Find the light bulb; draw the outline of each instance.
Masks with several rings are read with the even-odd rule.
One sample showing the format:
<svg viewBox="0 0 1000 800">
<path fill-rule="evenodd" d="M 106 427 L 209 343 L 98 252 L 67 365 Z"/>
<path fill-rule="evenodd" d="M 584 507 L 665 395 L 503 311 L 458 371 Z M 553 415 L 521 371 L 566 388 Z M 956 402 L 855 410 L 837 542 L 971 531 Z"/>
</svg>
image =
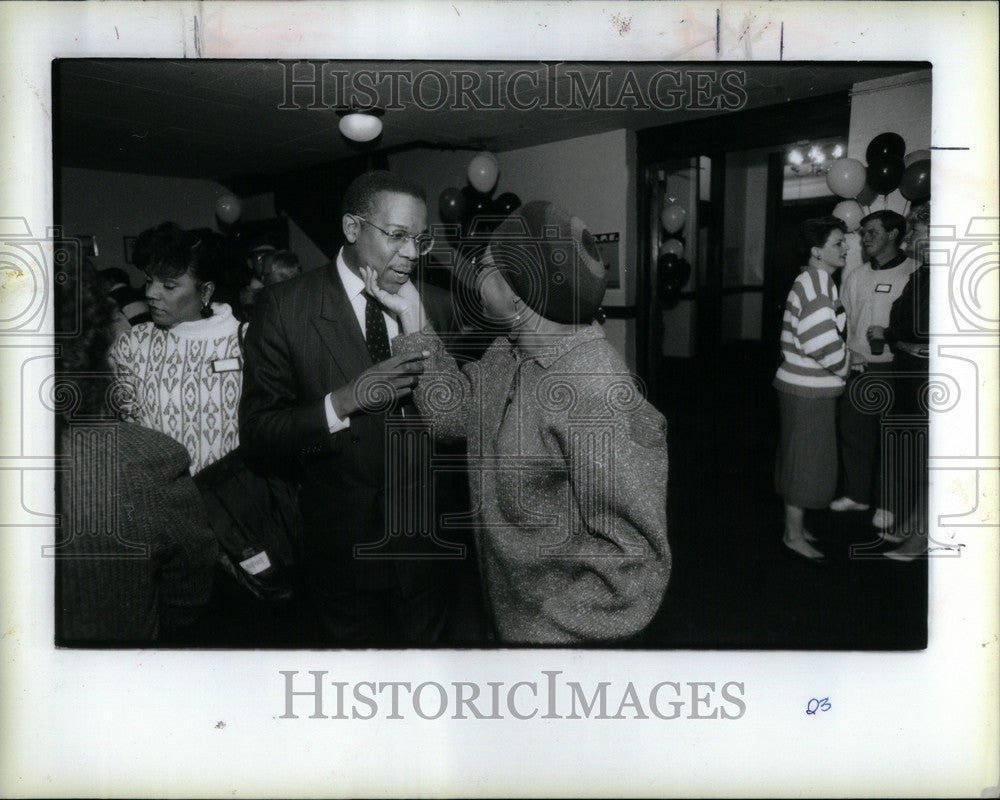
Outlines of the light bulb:
<svg viewBox="0 0 1000 800">
<path fill-rule="evenodd" d="M 339 123 L 339 129 L 346 138 L 358 142 L 367 142 L 376 138 L 382 132 L 382 122 L 378 117 L 361 112 L 352 112 L 342 117 Z"/>
</svg>

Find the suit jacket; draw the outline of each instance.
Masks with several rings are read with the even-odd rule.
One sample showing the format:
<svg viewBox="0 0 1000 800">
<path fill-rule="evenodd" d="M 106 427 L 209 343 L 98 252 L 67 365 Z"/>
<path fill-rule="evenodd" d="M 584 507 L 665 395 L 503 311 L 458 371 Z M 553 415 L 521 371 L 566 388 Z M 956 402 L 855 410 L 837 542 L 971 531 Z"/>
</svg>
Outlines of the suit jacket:
<svg viewBox="0 0 1000 800">
<path fill-rule="evenodd" d="M 277 469 L 300 484 L 305 562 L 314 583 L 318 580 L 332 592 L 398 587 L 410 594 L 434 580 L 428 560 L 399 555 L 434 548 L 427 537 L 387 536 L 386 414 L 353 414 L 348 428 L 330 435 L 325 412 L 325 395 L 345 385 L 373 365 L 359 324 L 333 263 L 261 291 L 244 344 L 244 381 L 240 409 L 240 436 L 249 460 L 260 468 Z M 417 285 L 431 321 L 437 330 L 451 330 L 452 318 L 449 295 L 434 287 Z M 366 548 L 361 558 L 356 547 Z"/>
</svg>

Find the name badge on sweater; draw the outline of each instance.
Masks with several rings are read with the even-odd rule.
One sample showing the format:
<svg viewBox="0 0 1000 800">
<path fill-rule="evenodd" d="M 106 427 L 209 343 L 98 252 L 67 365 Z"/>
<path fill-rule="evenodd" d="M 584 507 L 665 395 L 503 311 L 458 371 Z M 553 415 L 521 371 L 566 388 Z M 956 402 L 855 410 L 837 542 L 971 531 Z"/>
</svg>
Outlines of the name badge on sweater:
<svg viewBox="0 0 1000 800">
<path fill-rule="evenodd" d="M 892 284 L 879 283 L 875 287 L 875 292 L 880 293 L 890 293 L 892 289 Z"/>
<path fill-rule="evenodd" d="M 224 359 L 217 359 L 212 362 L 213 371 L 216 373 L 239 371 L 241 367 L 239 358 L 226 358 Z"/>
</svg>

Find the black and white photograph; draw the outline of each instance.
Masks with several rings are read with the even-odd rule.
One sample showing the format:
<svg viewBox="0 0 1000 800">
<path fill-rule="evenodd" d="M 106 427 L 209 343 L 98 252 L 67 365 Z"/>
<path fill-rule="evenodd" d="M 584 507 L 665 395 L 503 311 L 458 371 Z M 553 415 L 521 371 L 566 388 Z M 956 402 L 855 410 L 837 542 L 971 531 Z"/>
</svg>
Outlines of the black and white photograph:
<svg viewBox="0 0 1000 800">
<path fill-rule="evenodd" d="M 75 796 L 591 795 L 854 796 L 996 794 L 997 640 L 997 101 L 995 5 L 920 3 L 742 6 L 702 3 L 469 3 L 163 3 L 10 5 L 3 88 L 32 108 L 29 126 L 3 125 L 23 158 L 4 158 L 2 220 L 3 470 L 4 586 L 4 721 L 60 746 L 88 729 L 88 743 L 50 757 L 19 743 L 3 757 L 6 795 L 39 796 L 47 774 Z M 972 54 L 943 53 L 934 28 L 980 36 Z M 944 720 L 969 743 L 937 764 Z M 294 743 L 287 765 L 263 764 L 279 737 Z M 732 774 L 694 767 L 709 755 Z M 122 763 L 103 750 L 124 737 Z M 330 762 L 307 773 L 319 747 Z M 982 85 L 965 86 L 973 60 Z"/>
</svg>

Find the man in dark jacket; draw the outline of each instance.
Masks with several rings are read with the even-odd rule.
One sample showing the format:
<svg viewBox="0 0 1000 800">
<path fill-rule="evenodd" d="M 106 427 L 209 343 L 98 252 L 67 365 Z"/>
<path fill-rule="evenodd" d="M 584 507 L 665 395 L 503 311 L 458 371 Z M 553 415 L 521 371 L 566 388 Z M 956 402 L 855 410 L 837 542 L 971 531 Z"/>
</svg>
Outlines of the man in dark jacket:
<svg viewBox="0 0 1000 800">
<path fill-rule="evenodd" d="M 366 295 L 360 269 L 373 267 L 383 290 L 395 293 L 412 278 L 420 258 L 431 249 L 423 189 L 388 172 L 370 172 L 356 179 L 345 193 L 342 225 L 346 243 L 331 264 L 262 291 L 244 342 L 245 371 L 240 413 L 240 442 L 258 465 L 279 466 L 299 482 L 306 580 L 326 632 L 335 644 L 429 644 L 440 640 L 446 624 L 447 602 L 440 575 L 442 548 L 428 528 L 427 519 L 433 519 L 430 481 L 417 479 L 427 460 L 413 456 L 418 452 L 429 456 L 429 431 L 421 425 L 408 398 L 422 367 L 422 354 L 392 356 L 389 342 L 399 332 L 399 322 Z M 431 287 L 420 287 L 430 324 L 442 331 L 452 327 L 448 294 Z"/>
</svg>

